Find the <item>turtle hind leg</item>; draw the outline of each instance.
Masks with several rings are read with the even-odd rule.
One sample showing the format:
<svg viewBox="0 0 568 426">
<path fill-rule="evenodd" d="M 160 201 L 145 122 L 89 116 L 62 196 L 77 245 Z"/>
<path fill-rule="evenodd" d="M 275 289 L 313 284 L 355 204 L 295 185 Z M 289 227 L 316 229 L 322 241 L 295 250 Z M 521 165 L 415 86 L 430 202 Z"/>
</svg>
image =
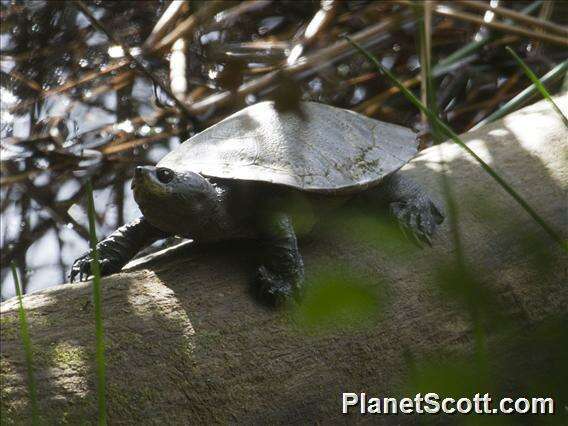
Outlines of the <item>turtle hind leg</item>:
<svg viewBox="0 0 568 426">
<path fill-rule="evenodd" d="M 298 247 L 296 235 L 289 216 L 282 213 L 275 213 L 262 218 L 260 226 L 261 242 L 259 262 L 254 279 L 254 292 L 263 302 L 273 306 L 279 306 L 287 304 L 300 296 L 300 291 L 304 278 L 304 271 L 303 262 Z"/>
<path fill-rule="evenodd" d="M 431 239 L 439 225 L 443 222 L 444 218 L 443 210 L 427 193 L 422 187 L 410 179 L 396 173 L 387 177 L 377 186 L 368 190 L 364 194 L 365 201 L 375 205 L 386 207 L 391 215 L 397 220 L 403 232 L 410 235 L 414 241 L 418 243 L 423 242 L 431 246 Z"/>
</svg>

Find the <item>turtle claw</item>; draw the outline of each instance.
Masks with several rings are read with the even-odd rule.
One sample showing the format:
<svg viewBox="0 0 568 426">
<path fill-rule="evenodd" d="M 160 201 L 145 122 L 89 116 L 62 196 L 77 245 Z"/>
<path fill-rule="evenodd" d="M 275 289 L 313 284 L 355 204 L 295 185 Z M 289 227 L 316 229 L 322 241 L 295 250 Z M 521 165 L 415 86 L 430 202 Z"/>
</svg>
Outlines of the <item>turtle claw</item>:
<svg viewBox="0 0 568 426">
<path fill-rule="evenodd" d="M 406 225 L 403 221 L 399 220 L 397 221 L 399 229 L 406 240 L 410 241 L 416 246 L 419 248 L 422 248 L 422 243 L 421 245 L 420 240 L 409 226 Z"/>
<path fill-rule="evenodd" d="M 443 221 L 444 217 L 439 208 L 429 199 L 421 198 L 414 198 L 402 201 L 397 201 L 390 204 L 390 211 L 395 216 L 404 235 L 419 247 L 421 248 L 423 243 L 432 246 L 432 237 L 436 229 Z"/>
<path fill-rule="evenodd" d="M 71 269 L 69 277 L 71 283 L 78 282 L 86 281 L 91 273 L 91 267 L 90 263 L 91 261 L 91 257 L 89 253 L 88 253 L 75 260 Z"/>
<path fill-rule="evenodd" d="M 91 267 L 92 257 L 90 252 L 75 260 L 73 264 L 69 277 L 71 283 L 87 281 L 89 277 L 93 275 Z M 121 263 L 112 259 L 104 258 L 99 259 L 99 265 L 101 276 L 105 276 L 119 271 L 122 267 Z"/>
</svg>

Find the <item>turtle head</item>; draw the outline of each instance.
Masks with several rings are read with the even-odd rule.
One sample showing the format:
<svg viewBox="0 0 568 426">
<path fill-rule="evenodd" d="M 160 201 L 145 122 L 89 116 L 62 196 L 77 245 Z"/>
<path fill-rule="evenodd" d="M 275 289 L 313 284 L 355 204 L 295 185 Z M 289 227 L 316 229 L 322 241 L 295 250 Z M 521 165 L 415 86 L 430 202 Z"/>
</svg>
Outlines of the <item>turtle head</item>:
<svg viewBox="0 0 568 426">
<path fill-rule="evenodd" d="M 148 221 L 163 231 L 179 235 L 190 234 L 205 226 L 207 222 L 214 220 L 219 213 L 222 201 L 221 189 L 200 174 L 188 171 L 180 172 L 164 167 L 140 166 L 135 169 L 135 173 L 132 185 L 135 200 Z"/>
</svg>

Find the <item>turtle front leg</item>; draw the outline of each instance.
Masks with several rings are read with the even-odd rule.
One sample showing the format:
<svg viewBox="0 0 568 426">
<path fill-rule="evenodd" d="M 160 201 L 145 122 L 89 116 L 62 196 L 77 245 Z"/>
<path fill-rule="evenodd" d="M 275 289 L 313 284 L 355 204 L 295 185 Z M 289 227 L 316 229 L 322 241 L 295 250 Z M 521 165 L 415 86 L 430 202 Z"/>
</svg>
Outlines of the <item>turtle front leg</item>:
<svg viewBox="0 0 568 426">
<path fill-rule="evenodd" d="M 112 274 L 117 272 L 144 247 L 149 245 L 158 239 L 165 238 L 167 235 L 149 223 L 145 218 L 141 217 L 119 228 L 97 244 L 101 273 L 104 276 Z M 92 253 L 90 252 L 75 260 L 70 273 L 70 281 L 74 282 L 77 277 L 79 281 L 87 280 L 92 273 L 91 269 Z"/>
<path fill-rule="evenodd" d="M 416 241 L 421 241 L 431 245 L 431 239 L 437 228 L 444 221 L 444 215 L 442 209 L 434 202 L 423 188 L 410 179 L 396 173 L 385 178 L 380 185 L 367 191 L 365 195 L 375 202 L 388 206 L 389 211 L 398 221 L 404 231 L 408 230 Z"/>
<path fill-rule="evenodd" d="M 282 305 L 294 298 L 298 297 L 304 278 L 304 268 L 302 259 L 298 249 L 297 238 L 290 217 L 282 213 L 276 213 L 264 218 L 260 224 L 261 238 L 261 245 L 260 264 L 257 268 L 255 278 L 256 292 L 262 300 L 274 306 Z"/>
</svg>

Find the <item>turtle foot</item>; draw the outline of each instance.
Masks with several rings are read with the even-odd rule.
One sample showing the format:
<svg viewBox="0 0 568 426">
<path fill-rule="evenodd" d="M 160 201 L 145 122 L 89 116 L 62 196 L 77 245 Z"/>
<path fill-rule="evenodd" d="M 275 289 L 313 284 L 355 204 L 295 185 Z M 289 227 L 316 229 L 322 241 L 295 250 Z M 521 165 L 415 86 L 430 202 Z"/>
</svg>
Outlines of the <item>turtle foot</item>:
<svg viewBox="0 0 568 426">
<path fill-rule="evenodd" d="M 274 307 L 279 307 L 288 305 L 296 300 L 299 296 L 299 287 L 298 283 L 291 279 L 287 279 L 278 274 L 271 271 L 266 266 L 260 266 L 257 270 L 255 281 L 257 296 L 265 303 Z"/>
<path fill-rule="evenodd" d="M 93 274 L 91 266 L 92 258 L 91 253 L 88 253 L 75 260 L 71 269 L 70 276 L 70 282 L 76 282 L 87 281 Z M 110 258 L 101 258 L 99 261 L 101 276 L 106 276 L 120 271 L 123 265 L 121 262 Z"/>
<path fill-rule="evenodd" d="M 433 201 L 426 197 L 418 197 L 390 203 L 390 211 L 397 219 L 404 234 L 410 233 L 411 239 L 419 245 L 425 243 L 431 246 L 431 239 L 437 228 L 444 221 L 444 216 L 441 210 Z"/>
</svg>

